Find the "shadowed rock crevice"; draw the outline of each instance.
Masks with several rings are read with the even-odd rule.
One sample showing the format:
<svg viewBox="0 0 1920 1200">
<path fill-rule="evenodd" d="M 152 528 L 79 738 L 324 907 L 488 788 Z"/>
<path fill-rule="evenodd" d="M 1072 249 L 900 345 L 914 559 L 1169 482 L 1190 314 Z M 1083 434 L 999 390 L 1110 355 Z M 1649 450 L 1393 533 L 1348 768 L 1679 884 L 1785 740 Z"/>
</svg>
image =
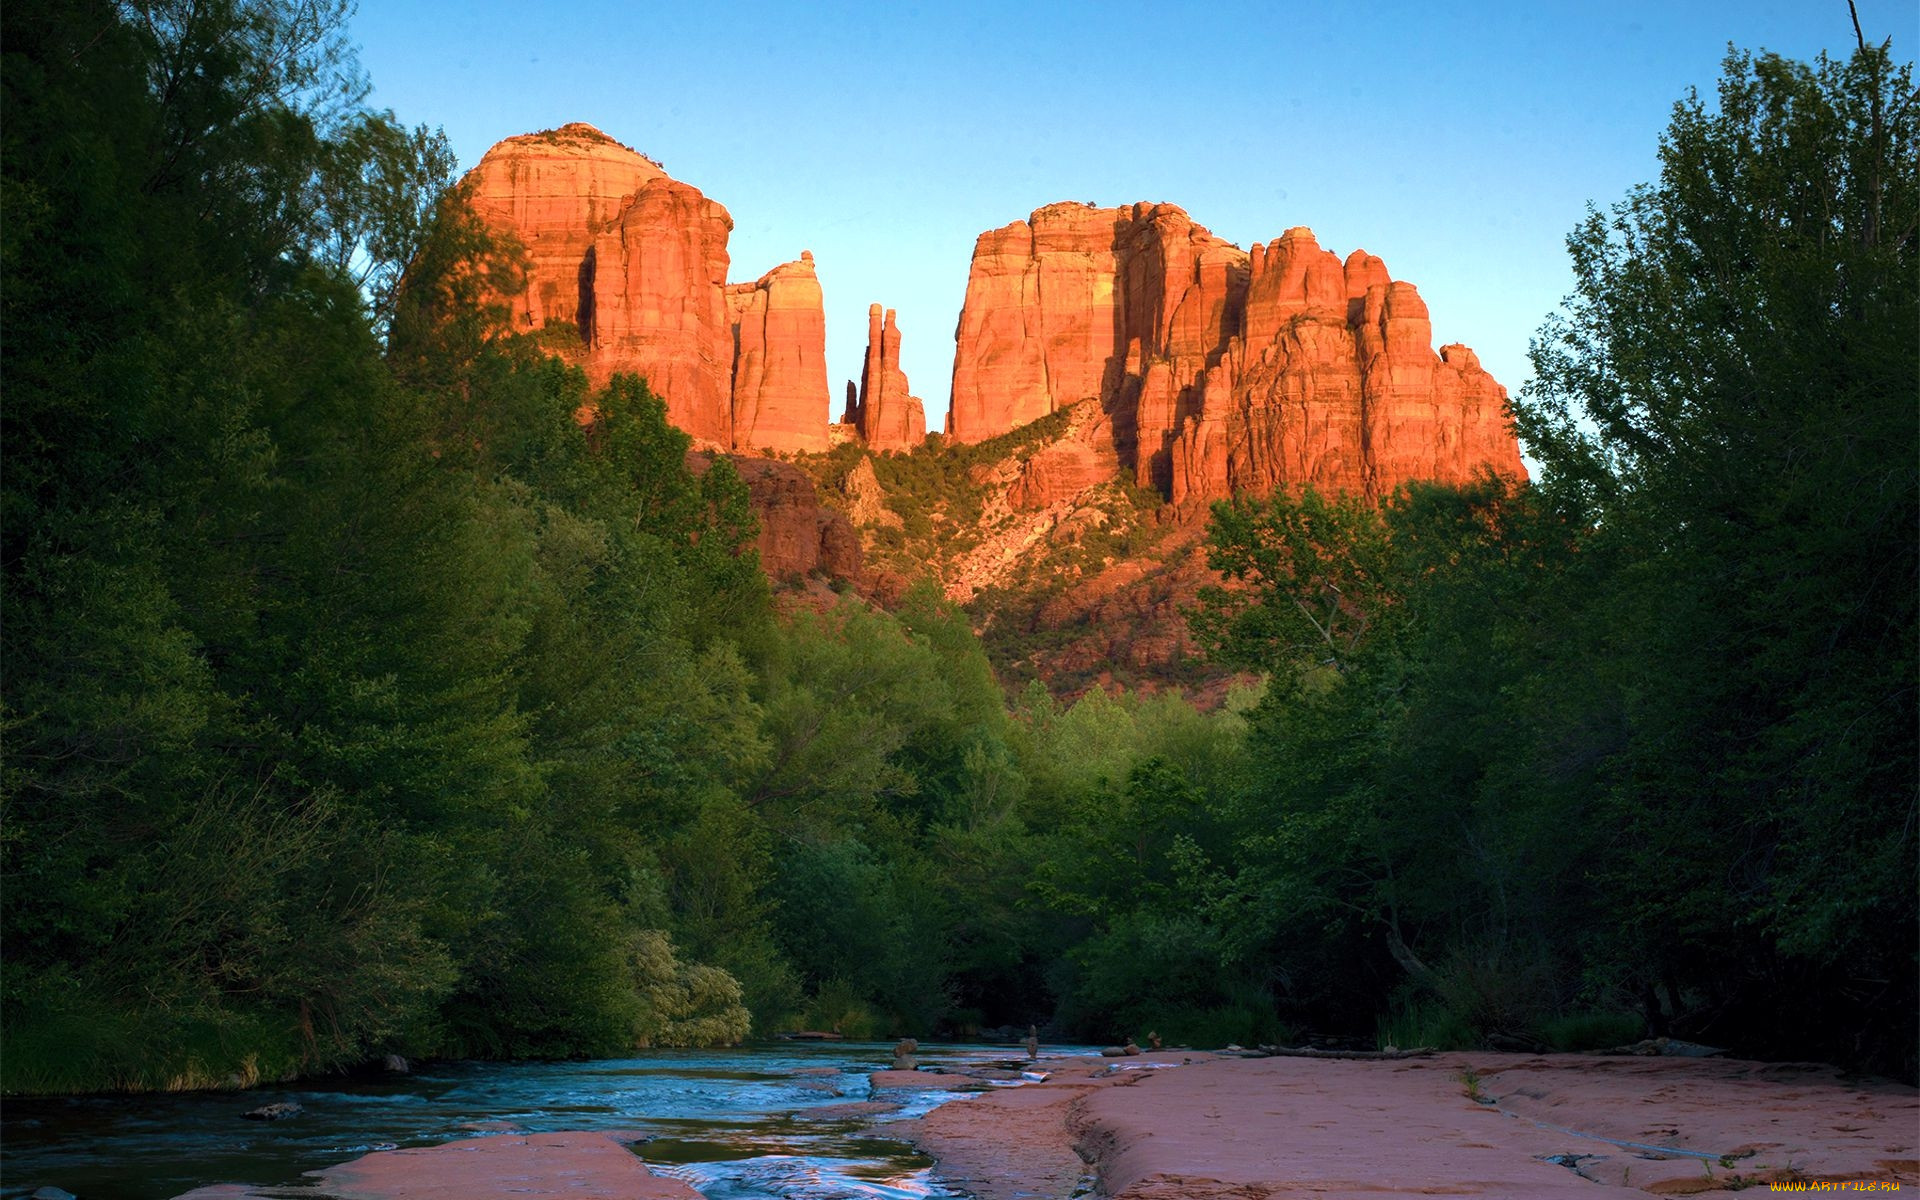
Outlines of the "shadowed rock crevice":
<svg viewBox="0 0 1920 1200">
<path fill-rule="evenodd" d="M 588 247 L 582 258 L 577 277 L 577 327 L 582 345 L 591 348 L 594 344 L 594 284 L 596 255 L 593 247 Z"/>
</svg>

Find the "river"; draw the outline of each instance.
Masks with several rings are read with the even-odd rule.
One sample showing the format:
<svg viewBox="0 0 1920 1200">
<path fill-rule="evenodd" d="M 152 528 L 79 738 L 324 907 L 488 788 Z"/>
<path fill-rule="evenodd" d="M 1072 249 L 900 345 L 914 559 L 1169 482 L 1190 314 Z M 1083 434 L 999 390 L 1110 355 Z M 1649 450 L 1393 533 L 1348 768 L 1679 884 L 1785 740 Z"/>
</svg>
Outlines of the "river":
<svg viewBox="0 0 1920 1200">
<path fill-rule="evenodd" d="M 528 1131 L 635 1129 L 648 1134 L 644 1157 L 714 1200 L 943 1200 L 957 1195 L 932 1180 L 929 1159 L 885 1135 L 886 1122 L 919 1115 L 959 1093 L 933 1090 L 890 1093 L 901 1107 L 875 1116 L 837 1116 L 834 1108 L 873 1099 L 867 1075 L 890 1065 L 891 1044 L 800 1042 L 711 1051 L 652 1051 L 629 1059 L 562 1062 L 424 1064 L 413 1073 L 362 1081 L 323 1080 L 244 1092 L 8 1099 L 0 1115 L 5 1177 L 0 1195 L 11 1200 L 52 1184 L 87 1200 L 163 1200 L 207 1184 L 300 1185 L 303 1174 L 382 1149 L 430 1145 L 507 1128 Z M 946 1045 L 921 1048 L 922 1067 L 981 1066 L 1017 1057 L 1010 1047 Z M 244 1111 L 281 1100 L 299 1102 L 300 1114 L 275 1123 L 242 1119 Z M 323 1192 L 289 1191 L 319 1200 Z"/>
</svg>

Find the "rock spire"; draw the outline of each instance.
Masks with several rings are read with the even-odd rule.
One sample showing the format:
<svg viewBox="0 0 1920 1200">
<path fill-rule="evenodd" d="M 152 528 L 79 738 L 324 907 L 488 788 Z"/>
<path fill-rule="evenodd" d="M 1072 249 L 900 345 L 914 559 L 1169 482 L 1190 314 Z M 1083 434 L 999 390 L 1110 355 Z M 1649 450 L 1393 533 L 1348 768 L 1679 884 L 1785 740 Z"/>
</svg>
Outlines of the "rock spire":
<svg viewBox="0 0 1920 1200">
<path fill-rule="evenodd" d="M 867 445 L 876 450 L 910 449 L 925 439 L 924 401 L 910 394 L 908 379 L 899 364 L 900 335 L 895 311 L 874 303 L 869 309 L 867 351 L 858 392 L 848 383 L 849 405 L 841 423 L 854 426 Z"/>
</svg>

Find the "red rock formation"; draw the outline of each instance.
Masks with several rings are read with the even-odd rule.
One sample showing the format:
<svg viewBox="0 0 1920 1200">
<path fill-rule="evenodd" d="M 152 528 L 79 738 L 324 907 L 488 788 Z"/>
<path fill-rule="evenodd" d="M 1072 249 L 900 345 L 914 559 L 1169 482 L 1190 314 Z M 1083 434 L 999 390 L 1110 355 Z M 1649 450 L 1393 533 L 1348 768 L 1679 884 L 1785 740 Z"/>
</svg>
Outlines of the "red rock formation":
<svg viewBox="0 0 1920 1200">
<path fill-rule="evenodd" d="M 1114 449 L 1109 420 L 1090 403 L 1075 412 L 1065 435 L 1035 452 L 1022 463 L 1010 488 L 1007 501 L 1017 511 L 1040 509 L 1074 496 L 1088 488 L 1114 479 L 1121 474 L 1121 466 Z"/>
<path fill-rule="evenodd" d="M 956 441 L 975 442 L 1036 419 L 1076 400 L 1101 394 L 1107 365 L 1118 347 L 1113 312 L 1117 270 L 1113 246 L 1118 211 L 1073 204 L 1056 204 L 1035 211 L 1030 218 L 981 235 L 977 241 L 956 336 L 957 350 L 947 431 Z"/>
<path fill-rule="evenodd" d="M 493 146 L 465 180 L 474 210 L 490 224 L 518 235 L 529 256 L 528 287 L 521 295 L 507 298 L 516 330 L 574 325 L 584 341 L 591 339 L 590 319 L 583 321 L 581 267 L 591 250 L 595 231 L 616 220 L 629 199 L 646 183 L 667 177 L 658 164 L 617 143 L 589 125 L 575 123 L 553 131 L 510 138 Z"/>
<path fill-rule="evenodd" d="M 1444 358 L 1433 353 L 1427 307 L 1411 283 L 1389 281 L 1381 260 L 1356 251 L 1343 265 L 1302 228 L 1253 256 L 1246 320 L 1223 357 L 1199 382 L 1199 403 L 1183 423 L 1171 451 L 1169 496 L 1177 503 L 1305 484 L 1377 497 L 1410 480 L 1465 482 L 1486 468 L 1510 478 L 1525 478 L 1516 442 L 1505 421 L 1505 393 L 1464 346 L 1447 346 Z"/>
<path fill-rule="evenodd" d="M 1391 281 L 1381 260 L 1358 250 L 1343 263 L 1300 227 L 1247 254 L 1218 239 L 1170 204 L 1109 209 L 1059 203 L 978 239 L 959 328 L 948 432 L 959 441 L 980 441 L 1093 395 L 1107 411 L 1113 449 L 1138 480 L 1182 502 L 1305 484 L 1375 496 L 1413 479 L 1465 480 L 1483 469 L 1523 478 L 1516 442 L 1505 424 L 1504 393 L 1463 346 L 1434 355 L 1426 308 L 1411 285 Z M 1065 476 L 1045 463 L 1026 493 L 1056 494 Z"/>
<path fill-rule="evenodd" d="M 924 402 L 910 394 L 907 377 L 899 366 L 900 335 L 894 311 L 875 304 L 869 308 L 869 340 L 857 397 L 849 381 L 848 408 L 841 423 L 854 425 L 869 447 L 876 450 L 911 449 L 925 439 Z"/>
<path fill-rule="evenodd" d="M 1140 204 L 1110 209 L 1059 203 L 978 239 L 959 325 L 948 431 L 959 441 L 974 442 L 1091 398 L 1106 415 L 1094 439 L 1036 457 L 1024 474 L 1019 502 L 1044 505 L 1109 460 L 1178 502 L 1307 483 L 1376 496 L 1409 479 L 1461 480 L 1486 467 L 1515 477 L 1523 472 L 1504 418 L 1504 394 L 1463 346 L 1434 355 L 1426 307 L 1410 284 L 1392 281 L 1380 260 L 1357 250 L 1343 263 L 1300 228 L 1246 254 L 1196 225 L 1177 206 Z M 525 292 L 508 300 L 517 329 L 570 331 L 580 339 L 568 353 L 600 384 L 617 370 L 641 373 L 666 401 L 670 418 L 706 447 L 820 451 L 834 442 L 827 425 L 823 302 L 809 256 L 729 289 L 726 209 L 591 127 L 578 124 L 497 144 L 469 176 L 476 211 L 527 244 L 530 266 Z M 900 369 L 896 315 L 873 306 L 866 366 L 845 418 L 874 449 L 906 449 L 924 438 L 924 409 Z"/>
<path fill-rule="evenodd" d="M 1180 392 L 1219 349 L 1224 329 L 1235 323 L 1244 289 L 1244 254 L 1195 224 L 1176 206 L 1139 204 L 1111 210 L 1069 203 L 1046 206 L 1024 221 L 982 235 L 978 240 L 960 321 L 948 432 L 963 443 L 982 440 L 1081 400 L 1097 396 L 1113 417 L 1113 435 L 1130 463 L 1132 445 L 1164 439 L 1172 428 Z"/>
<path fill-rule="evenodd" d="M 739 449 L 771 449 L 777 451 L 822 451 L 828 447 L 828 396 L 823 298 L 810 251 L 803 251 L 800 260 L 775 267 L 755 283 L 729 285 L 726 294 L 735 345 L 732 380 L 733 445 Z"/>
<path fill-rule="evenodd" d="M 689 185 L 664 179 L 643 185 L 611 226 L 598 233 L 580 278 L 592 297 L 592 332 L 585 366 L 596 384 L 618 370 L 641 374 L 664 400 L 673 423 L 700 441 L 725 447 L 732 444 L 730 387 L 733 339 L 723 290 L 729 263 L 726 242 L 733 223 L 725 209 Z"/>
<path fill-rule="evenodd" d="M 821 504 L 811 476 L 793 464 L 752 456 L 728 456 L 748 488 L 749 502 L 760 528 L 757 544 L 763 570 L 773 580 L 790 580 L 816 573 L 837 579 L 860 580 L 862 573 L 861 548 L 858 534 L 844 515 Z M 687 467 L 698 476 L 710 468 L 712 458 L 697 451 L 688 455 Z"/>
<path fill-rule="evenodd" d="M 516 329 L 571 328 L 583 343 L 574 355 L 597 385 L 619 370 L 641 374 L 666 402 L 672 422 L 706 445 L 731 446 L 732 333 L 724 293 L 731 219 L 726 210 L 689 185 L 673 180 L 656 164 L 587 125 L 575 123 L 554 131 L 511 138 L 493 147 L 469 176 L 473 206 L 489 222 L 516 235 L 529 249 L 527 291 L 509 300 Z"/>
</svg>

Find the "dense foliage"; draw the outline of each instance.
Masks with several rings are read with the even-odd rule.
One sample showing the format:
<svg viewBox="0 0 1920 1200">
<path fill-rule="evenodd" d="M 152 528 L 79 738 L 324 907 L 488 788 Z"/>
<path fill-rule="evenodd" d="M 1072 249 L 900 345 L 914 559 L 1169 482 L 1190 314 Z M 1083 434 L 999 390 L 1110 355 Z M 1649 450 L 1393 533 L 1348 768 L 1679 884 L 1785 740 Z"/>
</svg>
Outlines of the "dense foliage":
<svg viewBox="0 0 1920 1200">
<path fill-rule="evenodd" d="M 440 138 L 365 109 L 331 14 L 311 7 L 9 5 L 6 32 L 6 1009 L 8 1086 L 173 1085 L 329 1066 L 389 1047 L 501 1054 L 618 1048 L 707 1021 L 744 1033 L 738 988 L 674 957 L 671 832 L 692 820 L 683 797 L 731 785 L 751 762 L 756 733 L 700 719 L 744 704 L 749 680 L 735 645 L 766 623 L 743 488 L 721 467 L 695 481 L 660 402 L 630 380 L 599 396 L 593 443 L 573 423 L 585 384 L 552 362 L 417 312 L 481 269 L 479 239 L 439 265 L 419 254 L 411 293 L 397 283 L 427 236 L 451 160 Z"/>
<path fill-rule="evenodd" d="M 1914 992 L 1914 116 L 1907 79 L 1874 50 L 1839 65 L 1733 60 L 1718 109 L 1679 107 L 1659 183 L 1574 235 L 1581 293 L 1543 338 L 1520 424 L 1550 474 L 1539 488 L 1412 489 L 1377 510 L 1307 494 L 1220 508 L 1213 553 L 1231 579 L 1204 619 L 1223 658 L 1272 681 L 1205 714 L 1176 696 L 1004 694 L 967 616 L 921 585 L 884 613 L 856 601 L 778 618 L 757 564 L 746 491 L 723 457 L 695 472 L 660 400 L 631 377 L 596 392 L 533 339 L 500 337 L 487 299 L 515 280 L 518 254 L 462 214 L 445 140 L 370 109 L 334 5 L 322 2 L 20 3 L 6 5 L 0 145 L 0 366 L 5 373 L 0 730 L 0 999 L 6 1091 L 221 1086 L 405 1055 L 570 1055 L 721 1041 L 795 1025 L 916 1036 L 1040 1022 L 1060 1036 L 1251 1042 L 1317 1029 L 1407 1039 L 1592 1044 L 1658 1031 L 1911 1069 Z M 1002 446 L 882 458 L 900 545 L 961 545 L 982 493 L 971 468 L 1049 432 L 1030 428 Z"/>
<path fill-rule="evenodd" d="M 1920 584 L 1916 329 L 1920 327 L 1920 120 L 1908 71 L 1868 46 L 1845 62 L 1729 57 L 1716 107 L 1689 96 L 1661 144 L 1662 178 L 1582 223 L 1570 239 L 1578 290 L 1534 344 L 1535 379 L 1514 407 L 1521 434 L 1546 471 L 1536 488 L 1410 489 L 1376 511 L 1311 495 L 1221 508 L 1214 531 L 1216 563 L 1244 587 L 1215 596 L 1214 633 L 1231 656 L 1281 669 L 1268 703 L 1253 715 L 1253 753 L 1277 766 L 1255 785 L 1261 820 L 1230 884 L 1270 925 L 1267 948 L 1338 945 L 1303 993 L 1375 1008 L 1395 988 L 1409 1036 L 1528 1039 L 1583 1008 L 1639 1013 L 1649 1029 L 1766 1052 L 1788 1050 L 1914 1071 L 1916 992 L 1916 587 Z M 1359 976 L 1336 964 L 1374 955 Z"/>
</svg>

